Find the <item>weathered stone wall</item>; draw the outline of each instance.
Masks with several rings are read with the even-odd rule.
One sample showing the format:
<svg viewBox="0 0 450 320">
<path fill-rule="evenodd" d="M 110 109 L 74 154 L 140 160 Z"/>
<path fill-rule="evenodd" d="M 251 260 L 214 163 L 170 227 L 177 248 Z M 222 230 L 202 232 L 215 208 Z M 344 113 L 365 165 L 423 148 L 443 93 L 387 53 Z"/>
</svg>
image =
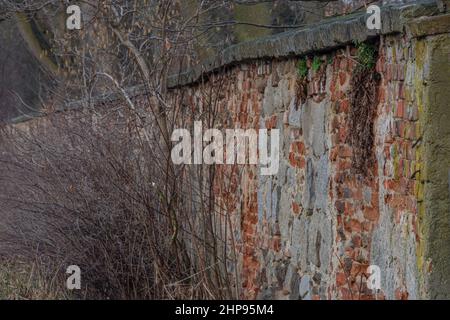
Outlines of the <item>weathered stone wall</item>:
<svg viewBox="0 0 450 320">
<path fill-rule="evenodd" d="M 348 46 L 322 54 L 310 54 L 307 99 L 298 98 L 298 57 L 241 63 L 211 77 L 206 83 L 195 85 L 188 90 L 194 96 L 222 78 L 223 83 L 219 113 L 227 114 L 227 121 L 219 121 L 221 128 L 276 128 L 281 131 L 280 166 L 277 176 L 260 176 L 257 166 L 218 166 L 215 193 L 220 207 L 233 217 L 235 224 L 234 238 L 239 254 L 241 283 L 246 298 L 307 299 L 361 298 L 412 299 L 434 297 L 448 297 L 448 263 L 444 262 L 447 250 L 449 196 L 446 188 L 448 159 L 436 149 L 425 152 L 434 146 L 448 116 L 443 114 L 447 104 L 443 96 L 450 79 L 443 80 L 450 58 L 442 54 L 448 46 L 448 17 L 439 32 L 447 35 L 419 35 L 411 24 L 412 32 L 381 36 L 378 41 L 379 54 L 376 69 L 381 76 L 374 129 L 376 162 L 369 178 L 356 174 L 352 167 L 353 150 L 349 142 L 350 81 L 355 69 L 355 48 Z M 381 289 L 376 295 L 365 286 L 369 265 L 378 265 L 381 271 Z M 435 183 L 426 178 L 426 173 L 438 163 L 441 189 L 436 190 Z M 311 60 L 315 55 L 324 62 L 319 70 L 311 70 Z M 430 71 L 436 79 L 433 93 L 430 98 L 428 75 Z M 427 200 L 426 189 L 436 197 L 436 201 Z M 426 127 L 435 132 L 425 141 Z M 440 107 L 436 107 L 427 99 L 439 100 Z M 192 109 L 198 107 L 198 101 L 193 100 Z M 450 143 L 444 135 L 443 145 Z M 437 271 L 433 269 L 436 262 L 440 264 Z M 429 242 L 436 241 L 436 247 Z"/>
<path fill-rule="evenodd" d="M 245 44 L 224 54 L 221 59 L 171 80 L 177 101 L 207 127 L 226 128 L 280 129 L 280 165 L 277 175 L 261 176 L 257 165 L 215 165 L 213 194 L 217 210 L 232 222 L 233 230 L 226 238 L 238 263 L 237 270 L 228 270 L 236 280 L 243 298 L 288 299 L 383 299 L 450 298 L 450 225 L 450 192 L 449 188 L 450 146 L 449 119 L 450 15 L 436 12 L 435 6 L 427 4 L 420 10 L 416 7 L 408 11 L 407 20 L 398 9 L 383 13 L 390 23 L 380 35 L 368 35 L 363 27 L 359 33 L 360 17 L 350 18 L 341 29 L 347 32 L 334 42 L 324 34 L 334 25 L 319 25 L 316 35 L 308 34 L 301 46 L 293 42 L 303 31 L 279 36 L 288 41 L 287 47 L 277 48 L 281 38 L 270 38 L 268 50 L 262 52 L 261 41 L 255 44 L 255 55 L 245 53 L 252 44 Z M 354 151 L 349 138 L 354 133 L 350 129 L 352 79 L 357 65 L 355 59 L 356 49 L 348 42 L 353 37 L 360 40 L 370 39 L 378 48 L 376 70 L 380 76 L 373 132 L 375 163 L 364 176 L 355 172 L 352 162 Z M 381 271 L 381 290 L 374 293 L 366 287 L 368 265 L 377 265 Z M 308 56 L 306 96 L 300 88 L 298 61 Z M 322 61 L 319 67 L 312 67 L 313 56 Z M 418 13 L 437 17 L 417 18 Z"/>
</svg>

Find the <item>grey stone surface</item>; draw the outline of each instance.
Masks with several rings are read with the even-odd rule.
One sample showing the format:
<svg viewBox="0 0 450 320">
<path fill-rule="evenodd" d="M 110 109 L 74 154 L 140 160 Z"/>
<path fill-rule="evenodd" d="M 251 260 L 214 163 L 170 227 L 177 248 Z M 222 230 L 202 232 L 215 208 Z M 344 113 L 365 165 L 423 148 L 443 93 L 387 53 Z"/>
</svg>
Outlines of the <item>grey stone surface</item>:
<svg viewBox="0 0 450 320">
<path fill-rule="evenodd" d="M 301 126 L 301 111 L 300 106 L 297 105 L 296 100 L 295 98 L 292 98 L 290 103 L 289 106 L 289 112 L 288 123 L 291 127 L 296 128 L 300 128 Z"/>
<path fill-rule="evenodd" d="M 404 281 L 409 294 L 409 298 L 413 299 L 417 297 L 418 275 L 416 256 L 415 241 L 413 232 L 405 232 L 405 227 L 409 224 L 407 219 L 411 215 L 405 215 L 400 224 L 395 224 L 393 220 L 394 214 L 390 208 L 385 208 L 378 224 L 374 231 L 372 242 L 371 257 L 371 263 L 380 267 L 381 275 L 381 289 L 384 293 L 387 299 L 395 299 L 395 289 L 402 286 Z M 398 275 L 405 275 L 403 280 Z"/>
<path fill-rule="evenodd" d="M 424 183 L 424 196 L 425 212 L 422 225 L 426 231 L 426 244 L 424 258 L 432 263 L 432 271 L 429 276 L 428 290 L 430 299 L 450 299 L 450 196 L 448 192 L 448 169 L 450 165 L 450 112 L 449 104 L 450 98 L 449 88 L 450 84 L 450 34 L 446 34 L 427 38 L 427 49 L 429 60 L 429 68 L 424 68 L 426 72 L 424 80 L 426 84 L 424 105 L 425 109 L 425 127 L 423 135 L 426 179 Z"/>
<path fill-rule="evenodd" d="M 306 103 L 301 107 L 302 113 L 301 118 L 302 122 L 303 134 L 304 135 L 306 144 L 312 149 L 314 156 L 318 157 L 322 155 L 325 151 L 325 132 L 326 110 L 328 103 L 326 99 L 319 103 L 314 102 L 309 98 Z"/>
<path fill-rule="evenodd" d="M 299 286 L 299 295 L 300 299 L 305 300 L 311 300 L 311 291 L 310 280 L 311 280 L 309 275 L 304 275 L 301 279 Z"/>
<path fill-rule="evenodd" d="M 315 201 L 315 175 L 316 175 L 312 160 L 311 158 L 308 158 L 306 164 L 307 162 L 306 169 L 306 183 L 303 196 L 304 202 L 303 202 L 305 207 L 307 211 L 306 214 L 311 215 L 313 212 Z"/>
<path fill-rule="evenodd" d="M 276 109 L 274 101 L 275 99 L 274 95 L 275 96 L 274 92 L 276 91 L 275 88 L 270 85 L 271 81 L 269 79 L 269 82 L 265 89 L 264 94 L 263 102 L 262 106 L 264 114 L 267 115 L 274 113 L 275 109 Z"/>
</svg>

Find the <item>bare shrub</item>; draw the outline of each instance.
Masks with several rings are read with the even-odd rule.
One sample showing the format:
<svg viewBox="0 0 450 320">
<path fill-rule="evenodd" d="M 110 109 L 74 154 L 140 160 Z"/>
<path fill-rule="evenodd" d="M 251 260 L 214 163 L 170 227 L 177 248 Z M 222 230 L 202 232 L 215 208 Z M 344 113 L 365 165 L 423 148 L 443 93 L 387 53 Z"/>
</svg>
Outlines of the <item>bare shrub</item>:
<svg viewBox="0 0 450 320">
<path fill-rule="evenodd" d="M 222 252 L 222 240 L 216 238 L 211 226 L 215 212 L 209 208 L 208 194 L 200 194 L 199 190 L 209 189 L 208 184 L 198 190 L 198 183 L 182 183 L 182 174 L 166 167 L 171 164 L 158 143 L 160 138 L 155 128 L 140 126 L 136 115 L 121 107 L 109 108 L 102 112 L 82 111 L 54 114 L 38 120 L 36 125 L 26 125 L 27 129 L 4 127 L 1 134 L 0 199 L 0 256 L 28 265 L 36 265 L 36 256 L 40 260 L 38 265 L 49 282 L 52 277 L 63 292 L 67 265 L 77 264 L 82 270 L 82 288 L 77 297 L 126 299 L 133 298 L 231 298 Z M 181 195 L 190 187 L 191 198 Z"/>
</svg>

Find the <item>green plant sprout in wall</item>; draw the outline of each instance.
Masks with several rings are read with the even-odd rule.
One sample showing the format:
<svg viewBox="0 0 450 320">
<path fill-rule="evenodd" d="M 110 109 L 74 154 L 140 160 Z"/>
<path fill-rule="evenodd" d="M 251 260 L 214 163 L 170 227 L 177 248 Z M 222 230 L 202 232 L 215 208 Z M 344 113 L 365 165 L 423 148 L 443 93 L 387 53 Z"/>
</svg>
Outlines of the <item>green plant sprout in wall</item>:
<svg viewBox="0 0 450 320">
<path fill-rule="evenodd" d="M 297 67 L 298 74 L 300 78 L 304 78 L 306 77 L 308 73 L 308 69 L 307 65 L 306 58 L 303 58 L 299 60 Z"/>
<path fill-rule="evenodd" d="M 322 61 L 318 56 L 314 56 L 312 64 L 312 68 L 314 72 L 317 72 L 320 68 L 322 64 Z"/>
<path fill-rule="evenodd" d="M 298 71 L 298 74 L 300 78 L 305 78 L 308 74 L 308 69 L 307 62 L 306 58 L 303 58 L 299 60 L 297 67 Z M 314 56 L 311 66 L 312 70 L 315 72 L 319 71 L 321 66 L 323 62 L 318 56 Z"/>
<path fill-rule="evenodd" d="M 357 50 L 357 54 L 356 59 L 358 63 L 359 63 L 357 68 L 361 70 L 369 70 L 373 68 L 375 66 L 376 62 L 376 57 L 377 51 L 374 45 L 362 42 L 355 41 L 355 45 Z"/>
<path fill-rule="evenodd" d="M 333 63 L 333 57 L 334 56 L 330 55 L 327 60 L 327 64 L 330 65 Z"/>
</svg>

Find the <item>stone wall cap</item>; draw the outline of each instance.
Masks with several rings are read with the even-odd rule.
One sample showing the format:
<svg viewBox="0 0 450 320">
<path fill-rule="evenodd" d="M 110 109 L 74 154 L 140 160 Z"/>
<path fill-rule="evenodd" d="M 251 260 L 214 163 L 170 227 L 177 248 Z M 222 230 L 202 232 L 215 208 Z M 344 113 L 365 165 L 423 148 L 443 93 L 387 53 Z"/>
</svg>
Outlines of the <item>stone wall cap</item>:
<svg viewBox="0 0 450 320">
<path fill-rule="evenodd" d="M 244 62 L 248 60 L 282 58 L 292 56 L 301 56 L 309 53 L 329 50 L 349 44 L 355 41 L 364 41 L 377 36 L 403 32 L 403 28 L 406 22 L 412 18 L 433 15 L 439 13 L 437 2 L 432 0 L 400 5 L 389 5 L 381 7 L 381 30 L 370 30 L 365 26 L 368 15 L 364 10 L 346 15 L 324 19 L 321 22 L 285 32 L 230 46 L 214 57 L 205 60 L 196 66 L 168 78 L 168 87 L 173 88 L 196 83 L 205 79 L 208 74 L 219 70 L 224 67 Z"/>
</svg>

